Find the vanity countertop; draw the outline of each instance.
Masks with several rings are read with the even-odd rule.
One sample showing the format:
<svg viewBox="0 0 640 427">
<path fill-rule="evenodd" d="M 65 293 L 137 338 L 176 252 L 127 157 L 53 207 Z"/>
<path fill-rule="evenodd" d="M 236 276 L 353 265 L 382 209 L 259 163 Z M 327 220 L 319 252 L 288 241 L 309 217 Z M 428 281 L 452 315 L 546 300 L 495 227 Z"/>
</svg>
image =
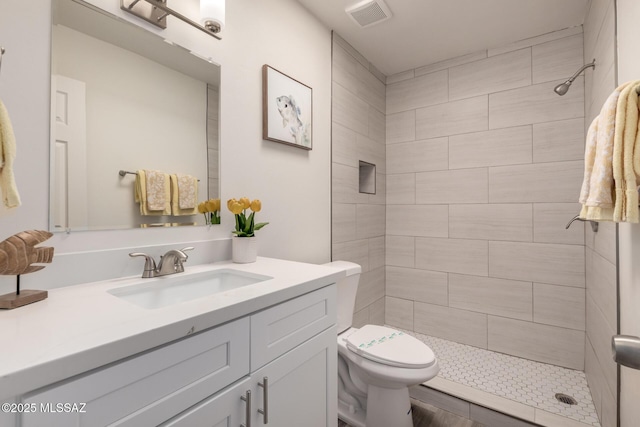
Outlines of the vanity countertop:
<svg viewBox="0 0 640 427">
<path fill-rule="evenodd" d="M 38 388 L 215 326 L 334 283 L 345 273 L 325 266 L 260 257 L 254 264 L 235 264 L 230 261 L 192 266 L 185 265 L 185 272 L 174 276 L 181 277 L 214 269 L 227 268 L 269 276 L 273 279 L 162 308 L 145 309 L 110 294 L 108 290 L 140 282 L 139 276 L 102 281 L 50 290 L 46 300 L 13 310 L 0 312 L 0 334 L 3 344 L 0 353 L 0 401 L 17 396 Z"/>
</svg>

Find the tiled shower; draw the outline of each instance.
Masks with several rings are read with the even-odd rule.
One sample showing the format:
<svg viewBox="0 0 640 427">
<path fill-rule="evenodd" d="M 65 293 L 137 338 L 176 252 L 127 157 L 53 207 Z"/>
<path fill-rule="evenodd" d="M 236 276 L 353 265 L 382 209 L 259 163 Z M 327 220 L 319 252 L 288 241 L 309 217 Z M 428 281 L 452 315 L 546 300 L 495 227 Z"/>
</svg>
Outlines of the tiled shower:
<svg viewBox="0 0 640 427">
<path fill-rule="evenodd" d="M 614 48 L 613 1 L 594 1 L 584 27 L 571 28 L 385 77 L 336 34 L 333 43 L 332 227 L 333 259 L 347 259 L 361 264 L 364 270 L 356 305 L 356 324 L 382 323 L 442 339 L 585 372 L 602 426 L 615 425 L 616 385 L 615 366 L 608 356 L 608 339 L 617 329 L 615 297 L 615 225 L 602 223 L 598 234 L 578 222 L 566 231 L 565 225 L 579 210 L 577 199 L 582 179 L 585 129 L 615 85 Z M 377 165 L 377 195 L 358 193 L 358 160 Z M 564 97 L 557 96 L 552 90 L 590 58 L 598 57 L 596 70 L 579 79 Z"/>
</svg>

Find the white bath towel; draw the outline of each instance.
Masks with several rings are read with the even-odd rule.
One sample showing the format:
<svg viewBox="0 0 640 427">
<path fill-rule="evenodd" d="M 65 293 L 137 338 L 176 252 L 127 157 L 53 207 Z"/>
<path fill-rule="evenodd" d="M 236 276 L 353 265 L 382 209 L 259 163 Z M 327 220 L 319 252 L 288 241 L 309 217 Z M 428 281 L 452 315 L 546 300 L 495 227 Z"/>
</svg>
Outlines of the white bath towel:
<svg viewBox="0 0 640 427">
<path fill-rule="evenodd" d="M 3 200 L 4 205 L 8 208 L 14 208 L 20 206 L 21 202 L 19 194 L 16 185 L 13 170 L 13 164 L 16 154 L 16 145 L 14 133 L 7 110 L 0 99 L 0 188 L 2 192 Z"/>
</svg>

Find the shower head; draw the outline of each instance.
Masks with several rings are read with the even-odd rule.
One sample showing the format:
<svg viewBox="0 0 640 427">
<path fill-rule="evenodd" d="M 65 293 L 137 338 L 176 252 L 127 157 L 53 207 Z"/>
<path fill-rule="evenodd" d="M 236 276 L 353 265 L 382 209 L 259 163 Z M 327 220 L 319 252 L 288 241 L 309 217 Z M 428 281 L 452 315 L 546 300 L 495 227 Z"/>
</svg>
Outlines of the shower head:
<svg viewBox="0 0 640 427">
<path fill-rule="evenodd" d="M 562 83 L 554 87 L 554 92 L 560 96 L 562 96 L 566 94 L 574 80 L 586 69 L 590 67 L 595 68 L 596 62 L 595 64 L 595 58 L 592 62 L 583 66 L 571 77 L 563 83 Z"/>
<path fill-rule="evenodd" d="M 568 80 L 558 85 L 554 88 L 554 92 L 559 95 L 561 96 L 565 95 L 568 91 L 572 83 L 572 81 Z"/>
</svg>

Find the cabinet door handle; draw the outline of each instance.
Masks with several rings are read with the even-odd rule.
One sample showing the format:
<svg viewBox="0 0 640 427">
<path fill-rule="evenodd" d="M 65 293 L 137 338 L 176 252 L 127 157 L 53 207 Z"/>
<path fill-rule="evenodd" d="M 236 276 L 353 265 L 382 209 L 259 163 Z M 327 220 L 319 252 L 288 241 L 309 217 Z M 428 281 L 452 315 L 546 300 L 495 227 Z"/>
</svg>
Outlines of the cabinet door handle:
<svg viewBox="0 0 640 427">
<path fill-rule="evenodd" d="M 265 376 L 263 379 L 263 382 L 259 382 L 258 385 L 259 386 L 263 388 L 263 394 L 264 410 L 262 409 L 258 409 L 258 412 L 263 415 L 263 424 L 268 424 L 268 377 Z"/>
<path fill-rule="evenodd" d="M 251 417 L 252 413 L 251 408 L 251 391 L 247 390 L 245 396 L 241 396 L 240 399 L 246 402 L 246 424 L 241 424 L 241 427 L 251 427 Z"/>
</svg>

